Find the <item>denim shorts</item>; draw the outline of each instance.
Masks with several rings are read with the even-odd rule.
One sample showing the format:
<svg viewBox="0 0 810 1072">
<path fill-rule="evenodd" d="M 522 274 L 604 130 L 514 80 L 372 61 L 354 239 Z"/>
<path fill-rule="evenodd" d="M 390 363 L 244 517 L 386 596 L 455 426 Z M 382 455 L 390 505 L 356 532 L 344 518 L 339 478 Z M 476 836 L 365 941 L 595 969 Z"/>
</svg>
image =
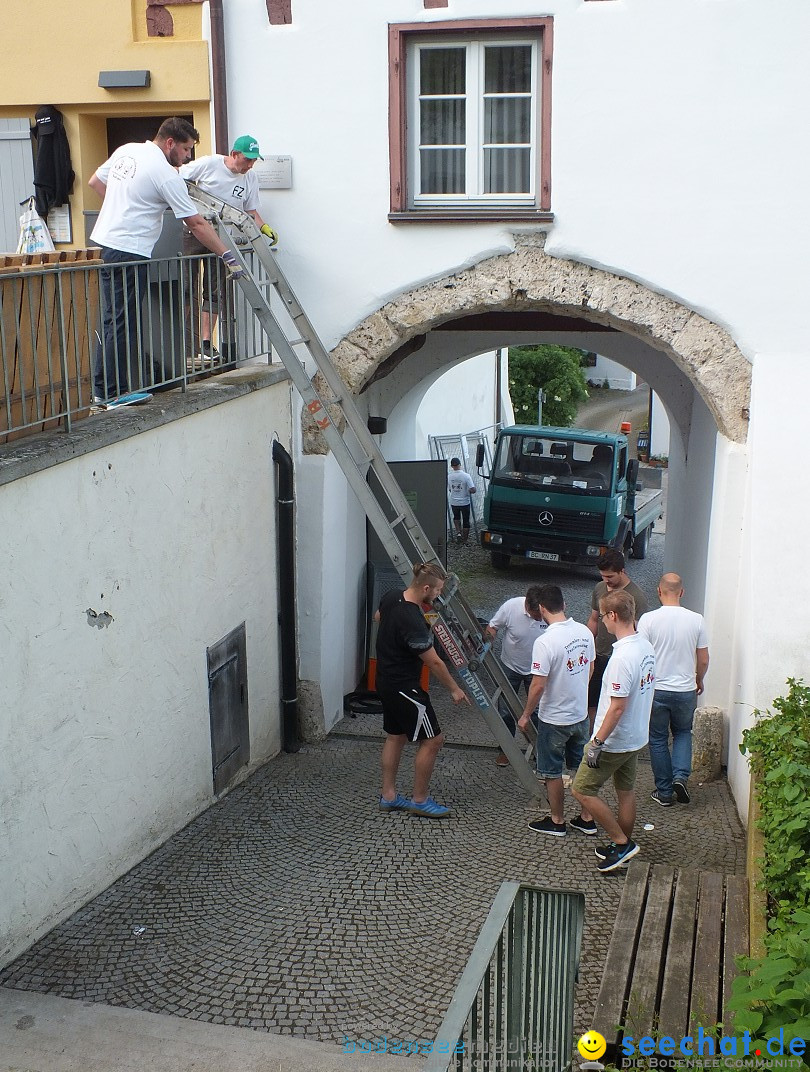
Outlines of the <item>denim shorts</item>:
<svg viewBox="0 0 810 1072">
<path fill-rule="evenodd" d="M 539 720 L 537 727 L 537 743 L 536 764 L 537 774 L 541 777 L 552 779 L 561 777 L 564 762 L 568 769 L 575 770 L 582 760 L 584 747 L 590 739 L 589 719 L 586 717 L 580 721 L 569 725 L 556 725 Z"/>
</svg>

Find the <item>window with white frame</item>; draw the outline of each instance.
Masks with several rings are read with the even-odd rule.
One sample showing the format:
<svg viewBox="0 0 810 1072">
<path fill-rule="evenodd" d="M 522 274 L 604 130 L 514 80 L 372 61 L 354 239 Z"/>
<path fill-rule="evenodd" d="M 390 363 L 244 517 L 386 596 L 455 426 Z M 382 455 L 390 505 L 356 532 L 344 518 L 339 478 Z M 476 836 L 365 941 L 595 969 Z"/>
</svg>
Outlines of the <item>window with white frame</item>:
<svg viewBox="0 0 810 1072">
<path fill-rule="evenodd" d="M 390 80 L 391 218 L 510 218 L 530 216 L 550 218 L 550 112 L 552 21 L 550 17 L 519 19 L 458 20 L 451 22 L 392 25 L 389 29 Z"/>
<path fill-rule="evenodd" d="M 412 184 L 410 194 L 413 204 L 488 203 L 523 205 L 535 203 L 538 97 L 536 40 L 511 41 L 413 41 L 409 58 L 410 154 Z"/>
</svg>

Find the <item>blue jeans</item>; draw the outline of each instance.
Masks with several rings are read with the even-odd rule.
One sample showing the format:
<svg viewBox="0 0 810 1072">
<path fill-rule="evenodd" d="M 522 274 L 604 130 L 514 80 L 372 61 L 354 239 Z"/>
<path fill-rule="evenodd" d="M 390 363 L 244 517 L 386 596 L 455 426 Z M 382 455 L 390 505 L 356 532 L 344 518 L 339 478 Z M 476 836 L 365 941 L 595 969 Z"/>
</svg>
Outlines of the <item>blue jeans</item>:
<svg viewBox="0 0 810 1072">
<path fill-rule="evenodd" d="M 560 778 L 563 772 L 563 762 L 569 770 L 576 770 L 582 761 L 585 746 L 590 738 L 590 726 L 588 716 L 578 722 L 563 726 L 547 723 L 539 720 L 537 729 L 538 733 L 536 761 L 536 768 L 538 776 L 548 779 Z"/>
<path fill-rule="evenodd" d="M 102 247 L 101 260 L 108 266 L 100 270 L 102 321 L 101 337 L 96 350 L 93 377 L 93 392 L 95 397 L 105 401 L 130 392 L 129 370 L 140 366 L 142 345 L 141 312 L 146 286 L 147 270 L 144 257 L 134 254 Z"/>
<path fill-rule="evenodd" d="M 527 696 L 532 678 L 531 673 L 523 674 L 501 663 L 503 672 L 516 694 L 520 695 L 521 684 Z M 516 722 L 505 701 L 502 697 L 498 702 L 499 714 L 512 735 L 515 736 L 516 730 Z"/>
<path fill-rule="evenodd" d="M 697 690 L 682 693 L 655 689 L 651 713 L 649 731 L 649 751 L 656 788 L 663 797 L 671 797 L 673 790 L 673 780 L 686 783 L 691 772 L 693 720 L 697 702 Z M 670 731 L 672 735 L 672 748 L 670 754 L 669 739 Z"/>
</svg>

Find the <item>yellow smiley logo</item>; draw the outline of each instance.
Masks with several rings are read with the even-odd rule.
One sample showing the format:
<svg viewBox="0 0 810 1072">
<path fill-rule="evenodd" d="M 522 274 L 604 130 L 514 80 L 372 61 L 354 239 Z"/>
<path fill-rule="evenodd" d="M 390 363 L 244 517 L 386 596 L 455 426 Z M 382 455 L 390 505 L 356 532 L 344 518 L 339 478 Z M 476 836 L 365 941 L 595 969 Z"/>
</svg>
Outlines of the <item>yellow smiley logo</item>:
<svg viewBox="0 0 810 1072">
<path fill-rule="evenodd" d="M 601 1034 L 592 1030 L 581 1036 L 577 1044 L 578 1050 L 582 1057 L 588 1060 L 596 1060 L 603 1056 L 606 1050 L 606 1040 Z"/>
</svg>

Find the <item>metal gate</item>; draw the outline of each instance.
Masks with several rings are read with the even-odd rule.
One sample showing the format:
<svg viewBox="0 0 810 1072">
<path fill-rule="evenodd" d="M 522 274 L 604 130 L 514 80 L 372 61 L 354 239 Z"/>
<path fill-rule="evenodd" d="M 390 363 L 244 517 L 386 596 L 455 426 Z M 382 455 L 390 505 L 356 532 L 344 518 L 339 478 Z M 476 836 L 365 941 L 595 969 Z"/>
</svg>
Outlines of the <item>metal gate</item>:
<svg viewBox="0 0 810 1072">
<path fill-rule="evenodd" d="M 449 462 L 452 457 L 458 457 L 461 462 L 461 468 L 470 475 L 476 485 L 476 493 L 471 496 L 471 515 L 473 532 L 477 541 L 479 524 L 483 519 L 484 500 L 486 492 L 486 478 L 491 470 L 492 460 L 492 445 L 502 425 L 496 424 L 477 430 L 456 435 L 433 436 L 429 437 L 431 457 Z M 484 460 L 483 473 L 479 472 L 475 466 L 476 452 L 481 443 L 484 447 Z M 449 533 L 453 530 L 451 510 L 448 502 L 447 515 Z"/>
</svg>

